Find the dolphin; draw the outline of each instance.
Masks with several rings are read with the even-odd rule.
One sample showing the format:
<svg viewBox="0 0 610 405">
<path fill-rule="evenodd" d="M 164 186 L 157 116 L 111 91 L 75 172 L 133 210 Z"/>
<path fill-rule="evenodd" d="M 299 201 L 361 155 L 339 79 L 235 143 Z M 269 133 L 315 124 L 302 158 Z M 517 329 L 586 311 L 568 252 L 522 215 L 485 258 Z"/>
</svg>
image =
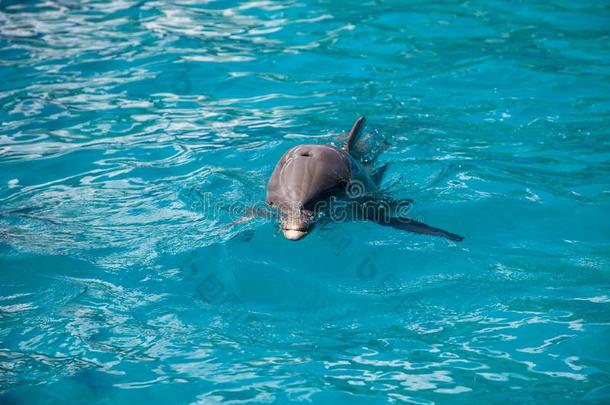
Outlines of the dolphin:
<svg viewBox="0 0 610 405">
<path fill-rule="evenodd" d="M 280 212 L 280 227 L 287 240 L 299 240 L 308 234 L 321 216 L 336 220 L 338 216 L 342 219 L 367 220 L 386 226 L 417 233 L 444 237 L 453 241 L 464 240 L 461 236 L 425 224 L 409 217 L 403 213 L 411 208 L 412 200 L 394 200 L 380 191 L 379 181 L 383 171 L 374 172 L 363 164 L 353 153 L 354 143 L 364 124 L 365 117 L 359 117 L 353 125 L 344 146 L 340 148 L 331 145 L 317 144 L 302 144 L 289 149 L 278 161 L 267 185 L 266 203 L 272 208 Z"/>
</svg>

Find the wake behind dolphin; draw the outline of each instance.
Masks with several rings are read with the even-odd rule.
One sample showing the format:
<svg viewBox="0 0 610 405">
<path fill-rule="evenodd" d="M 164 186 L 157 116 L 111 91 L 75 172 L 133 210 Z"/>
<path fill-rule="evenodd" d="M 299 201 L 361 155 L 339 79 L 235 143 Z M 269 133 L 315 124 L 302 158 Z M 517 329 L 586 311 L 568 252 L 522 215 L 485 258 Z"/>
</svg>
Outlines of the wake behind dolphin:
<svg viewBox="0 0 610 405">
<path fill-rule="evenodd" d="M 444 237 L 454 241 L 464 240 L 461 236 L 416 221 L 403 213 L 411 207 L 412 200 L 395 200 L 380 192 L 379 183 L 383 170 L 376 172 L 366 166 L 350 152 L 366 118 L 360 117 L 355 122 L 342 149 L 330 145 L 310 144 L 299 145 L 288 150 L 278 162 L 268 183 L 266 201 L 269 206 L 281 212 L 280 222 L 283 235 L 290 240 L 298 240 L 307 235 L 316 221 L 322 217 L 332 220 L 368 220 L 386 226 L 417 233 Z"/>
</svg>

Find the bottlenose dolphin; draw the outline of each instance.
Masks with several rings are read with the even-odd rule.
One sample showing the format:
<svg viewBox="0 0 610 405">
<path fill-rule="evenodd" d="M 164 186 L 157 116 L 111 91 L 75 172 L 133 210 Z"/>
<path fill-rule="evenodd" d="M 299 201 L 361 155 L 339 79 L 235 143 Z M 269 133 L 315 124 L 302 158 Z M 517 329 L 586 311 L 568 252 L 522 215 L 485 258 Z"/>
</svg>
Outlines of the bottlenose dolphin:
<svg viewBox="0 0 610 405">
<path fill-rule="evenodd" d="M 417 233 L 439 236 L 455 241 L 464 240 L 461 236 L 416 221 L 406 215 L 411 206 L 412 200 L 394 200 L 379 190 L 379 178 L 383 171 L 376 173 L 366 167 L 350 152 L 366 118 L 360 117 L 356 121 L 348 135 L 344 148 L 319 144 L 303 144 L 292 148 L 283 155 L 277 164 L 268 183 L 266 201 L 270 207 L 281 212 L 280 222 L 283 235 L 290 240 L 297 240 L 306 236 L 320 216 L 332 219 L 370 220 L 382 225 Z"/>
</svg>

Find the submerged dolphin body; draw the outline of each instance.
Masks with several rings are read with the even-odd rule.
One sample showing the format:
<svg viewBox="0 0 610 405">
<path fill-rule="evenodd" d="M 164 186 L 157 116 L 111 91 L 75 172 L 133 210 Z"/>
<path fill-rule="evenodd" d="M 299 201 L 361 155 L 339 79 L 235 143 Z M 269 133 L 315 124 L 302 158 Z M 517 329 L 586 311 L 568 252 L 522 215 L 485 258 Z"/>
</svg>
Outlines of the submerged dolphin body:
<svg viewBox="0 0 610 405">
<path fill-rule="evenodd" d="M 400 214 L 400 209 L 410 208 L 410 200 L 397 201 L 381 195 L 378 185 L 373 178 L 373 174 L 358 161 L 350 152 L 351 147 L 364 122 L 364 117 L 360 117 L 354 124 L 349 134 L 344 148 L 340 149 L 330 145 L 306 144 L 293 147 L 285 153 L 277 164 L 267 186 L 267 204 L 281 212 L 281 228 L 285 237 L 290 240 L 297 240 L 305 237 L 320 214 L 336 213 L 335 207 L 340 206 L 342 210 L 340 218 L 370 220 L 380 224 L 417 233 L 442 236 L 454 241 L 461 241 L 463 237 L 427 225 Z"/>
</svg>

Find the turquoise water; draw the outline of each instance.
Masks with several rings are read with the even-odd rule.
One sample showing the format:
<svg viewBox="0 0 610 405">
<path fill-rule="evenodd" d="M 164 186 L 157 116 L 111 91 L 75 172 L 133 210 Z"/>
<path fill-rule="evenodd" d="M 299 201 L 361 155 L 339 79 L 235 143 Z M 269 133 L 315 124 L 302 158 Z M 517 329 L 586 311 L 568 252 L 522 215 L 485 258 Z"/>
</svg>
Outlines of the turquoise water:
<svg viewBox="0 0 610 405">
<path fill-rule="evenodd" d="M 224 403 L 310 401 L 315 403 L 458 402 L 610 402 L 610 7 L 607 2 L 517 2 L 291 1 L 226 2 L 222 1 L 0 1 L 0 403 Z M 389 164 L 382 184 L 397 198 L 414 198 L 417 218 L 466 237 L 462 243 L 407 233 L 363 222 L 325 224 L 297 243 L 285 241 L 274 221 L 260 219 L 234 224 L 233 204 L 254 205 L 264 201 L 266 182 L 282 152 L 299 143 L 337 143 L 359 114 L 368 116 L 367 132 L 390 144 L 376 164 Z"/>
</svg>

